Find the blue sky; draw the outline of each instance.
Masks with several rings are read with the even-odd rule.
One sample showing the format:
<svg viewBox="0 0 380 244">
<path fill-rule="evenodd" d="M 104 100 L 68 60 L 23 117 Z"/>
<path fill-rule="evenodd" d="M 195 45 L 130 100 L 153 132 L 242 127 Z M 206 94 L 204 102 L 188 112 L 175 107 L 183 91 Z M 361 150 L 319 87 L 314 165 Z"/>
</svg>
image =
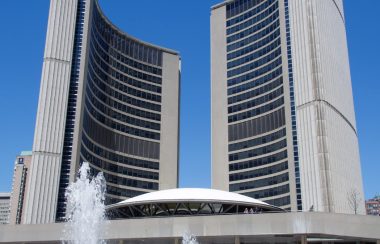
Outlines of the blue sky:
<svg viewBox="0 0 380 244">
<path fill-rule="evenodd" d="M 124 30 L 140 39 L 180 51 L 182 58 L 181 125 L 180 158 L 180 187 L 210 187 L 210 85 L 209 8 L 222 0 L 162 1 L 142 0 L 136 1 L 114 0 L 100 0 L 101 5 L 109 19 Z M 0 192 L 11 190 L 14 157 L 22 150 L 30 150 L 32 147 L 43 55 L 49 5 L 49 0 L 30 1 L 26 0 L 0 1 L 0 28 L 2 32 L 0 39 L 0 157 Z M 380 192 L 380 162 L 378 154 L 380 150 L 380 74 L 380 33 L 379 22 L 380 1 L 376 0 L 359 1 L 353 0 L 345 0 L 345 10 L 352 80 L 361 156 L 362 168 L 366 198 Z"/>
</svg>

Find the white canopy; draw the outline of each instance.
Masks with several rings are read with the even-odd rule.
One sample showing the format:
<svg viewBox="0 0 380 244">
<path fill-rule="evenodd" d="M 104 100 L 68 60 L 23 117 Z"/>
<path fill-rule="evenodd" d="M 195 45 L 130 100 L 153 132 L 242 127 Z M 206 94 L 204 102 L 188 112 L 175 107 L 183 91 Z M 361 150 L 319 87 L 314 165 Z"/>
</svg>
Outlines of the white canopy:
<svg viewBox="0 0 380 244">
<path fill-rule="evenodd" d="M 242 204 L 255 205 L 266 206 L 270 207 L 271 205 L 253 198 L 245 196 L 240 194 L 218 190 L 211 189 L 195 188 L 177 188 L 173 189 L 157 191 L 140 195 L 109 206 L 110 207 L 126 206 L 130 205 L 152 203 L 159 203 L 182 202 L 205 202 Z"/>
</svg>

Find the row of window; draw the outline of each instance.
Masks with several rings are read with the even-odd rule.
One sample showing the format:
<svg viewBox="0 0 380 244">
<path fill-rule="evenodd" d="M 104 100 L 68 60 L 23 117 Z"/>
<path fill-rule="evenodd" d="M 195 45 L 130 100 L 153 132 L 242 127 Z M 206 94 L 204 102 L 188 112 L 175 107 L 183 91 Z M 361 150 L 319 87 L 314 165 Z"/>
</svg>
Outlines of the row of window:
<svg viewBox="0 0 380 244">
<path fill-rule="evenodd" d="M 143 120 L 130 116 L 120 113 L 116 110 L 112 109 L 100 102 L 93 96 L 92 92 L 88 88 L 86 99 L 87 100 L 91 101 L 91 104 L 98 110 L 104 114 L 109 116 L 110 117 L 127 124 L 134 125 L 139 127 L 151 129 L 159 131 L 160 129 L 160 124 L 158 123 Z M 86 107 L 90 107 L 88 103 Z"/>
<path fill-rule="evenodd" d="M 228 20 L 226 25 L 227 25 L 227 35 L 229 35 L 245 28 L 249 26 L 258 21 L 257 17 L 259 13 L 268 8 L 272 3 L 276 1 L 277 0 L 270 0 L 266 1 L 262 4 L 251 10 L 245 14 L 231 20 Z M 233 21 L 235 23 L 231 25 L 233 25 L 241 21 L 245 21 L 232 27 L 229 27 Z M 253 19 L 257 19 L 254 22 Z M 276 5 L 278 4 L 277 2 Z"/>
<path fill-rule="evenodd" d="M 160 163 L 151 161 L 139 159 L 123 156 L 112 151 L 109 151 L 99 147 L 90 141 L 84 133 L 82 135 L 82 142 L 85 147 L 93 153 L 99 156 L 100 157 L 107 159 L 111 161 L 127 165 L 144 168 L 153 169 L 158 170 L 159 168 L 159 164 Z"/>
<path fill-rule="evenodd" d="M 251 137 L 269 132 L 285 125 L 285 114 L 284 107 L 278 110 L 266 115 L 253 119 L 239 123 L 230 125 L 228 126 L 228 130 L 229 142 L 233 141 Z"/>
<path fill-rule="evenodd" d="M 257 199 L 271 197 L 280 195 L 285 194 L 290 192 L 290 189 L 289 184 L 285 184 L 285 185 L 280 186 L 263 190 L 256 191 L 245 193 L 243 193 L 244 195 Z M 280 205 L 276 205 L 274 206 L 278 206 Z"/>
<path fill-rule="evenodd" d="M 255 69 L 271 61 L 277 57 L 281 55 L 281 47 L 278 48 L 278 49 L 271 53 L 255 61 L 240 67 L 234 69 L 227 72 L 227 77 L 232 77 Z"/>
<path fill-rule="evenodd" d="M 91 64 L 89 66 L 90 70 L 88 74 L 91 80 L 95 81 L 98 87 L 107 88 L 102 91 L 109 93 L 107 94 L 131 105 L 142 108 L 160 112 L 161 110 L 161 105 L 143 100 L 124 94 L 129 92 L 135 96 L 139 96 L 143 97 L 145 93 L 134 93 L 133 90 L 129 90 L 128 87 L 109 77 L 106 81 L 99 79 L 99 75 L 94 75 L 96 71 L 99 71 L 96 66 L 94 70 Z M 152 99 L 152 97 L 150 96 L 143 99 Z M 159 96 L 158 98 L 160 101 L 161 99 Z"/>
<path fill-rule="evenodd" d="M 273 185 L 278 184 L 289 181 L 289 176 L 288 172 L 287 172 L 280 175 L 269 177 L 267 178 L 254 181 L 240 183 L 232 184 L 229 185 L 229 191 L 238 191 L 243 190 L 252 189 Z"/>
<path fill-rule="evenodd" d="M 158 142 L 153 142 L 130 137 L 125 135 L 123 135 L 102 126 L 92 119 L 85 110 L 83 118 L 83 127 L 87 135 L 94 141 L 106 148 L 112 150 L 121 152 L 127 154 L 153 159 L 159 159 L 160 151 L 160 146 Z"/>
<path fill-rule="evenodd" d="M 250 26 L 252 27 L 246 29 L 242 31 L 227 37 L 227 43 L 230 43 L 239 40 L 256 32 L 260 30 L 265 27 L 276 19 L 277 19 L 279 15 L 278 11 L 273 12 L 273 7 L 275 6 L 273 6 L 253 19 L 256 19 L 256 21 L 252 22 Z M 277 9 L 277 8 L 278 7 L 274 8 Z M 262 21 L 260 22 L 257 21 Z"/>
<path fill-rule="evenodd" d="M 158 66 L 162 66 L 162 51 L 158 49 L 141 43 L 126 36 L 122 34 L 107 23 L 96 8 L 94 8 L 95 10 L 93 14 L 93 22 L 92 26 L 96 26 L 99 31 L 100 35 L 104 37 L 104 40 L 108 43 L 114 48 L 129 56 L 134 59 L 138 60 Z"/>
<path fill-rule="evenodd" d="M 119 123 L 113 119 L 111 119 L 105 116 L 101 113 L 96 110 L 89 101 L 90 100 L 86 99 L 86 110 L 100 123 L 106 126 L 117 130 L 121 132 L 136 136 L 141 137 L 157 140 L 160 140 L 160 133 L 142 130 L 137 128 L 131 127 L 121 123 Z"/>
<path fill-rule="evenodd" d="M 260 26 L 261 28 L 257 30 L 264 29 L 260 31 L 252 35 L 238 41 L 234 43 L 227 45 L 227 52 L 231 52 L 232 51 L 243 47 L 249 44 L 251 44 L 258 40 L 259 40 L 264 37 L 269 35 L 270 34 L 276 29 L 280 26 L 280 24 L 279 20 L 275 20 L 277 21 L 271 22 L 269 26 Z M 262 46 L 268 43 L 268 39 L 267 42 L 262 42 Z M 265 29 L 262 28 L 266 27 Z"/>
<path fill-rule="evenodd" d="M 139 70 L 161 76 L 162 74 L 162 70 L 161 68 L 141 63 L 130 58 L 124 53 L 112 48 L 109 44 L 105 42 L 95 26 L 92 30 L 91 34 L 95 41 L 96 45 L 101 46 L 103 50 L 105 50 L 109 55 L 118 60 L 122 63 L 132 68 L 139 69 Z"/>
<path fill-rule="evenodd" d="M 131 198 L 139 195 L 147 193 L 147 192 L 133 190 L 121 188 L 116 187 L 108 185 L 107 184 L 106 189 L 107 194 L 109 194 L 113 195 L 127 198 Z M 121 201 L 119 198 L 113 200 L 108 197 L 108 201 L 106 200 L 107 203 L 117 203 Z"/>
<path fill-rule="evenodd" d="M 126 167 L 107 162 L 97 157 L 96 157 L 88 152 L 85 147 L 81 146 L 81 155 L 85 160 L 85 161 L 102 169 L 103 170 L 107 170 L 115 173 L 122 174 L 126 176 L 130 176 L 135 177 L 148 179 L 157 180 L 159 179 L 159 175 L 158 172 L 145 171 Z"/>
<path fill-rule="evenodd" d="M 279 57 L 277 59 L 266 65 L 258 69 L 243 75 L 228 80 L 228 86 L 231 86 L 237 84 L 256 78 L 256 77 L 264 74 L 275 69 L 282 64 L 282 59 L 283 58 Z"/>
<path fill-rule="evenodd" d="M 86 100 L 89 99 L 95 108 L 96 108 L 104 114 L 105 114 L 113 118 L 123 122 L 129 124 L 145 128 L 147 128 L 156 130 L 160 130 L 160 124 L 135 118 L 121 113 L 106 106 L 93 97 L 91 90 L 88 89 L 86 96 Z M 90 86 L 90 84 L 87 85 Z"/>
<path fill-rule="evenodd" d="M 235 1 L 229 4 L 227 4 L 226 9 L 226 14 L 227 18 L 229 18 L 233 17 L 233 16 L 251 9 L 251 10 L 245 13 L 227 21 L 227 27 L 228 27 L 251 17 L 257 13 L 256 8 L 253 8 L 257 5 L 263 1 L 261 0 L 241 0 L 239 1 Z"/>
<path fill-rule="evenodd" d="M 257 138 L 232 144 L 229 145 L 229 152 L 240 150 L 242 149 L 254 147 L 259 145 L 264 144 L 269 142 L 274 141 L 281 138 L 286 136 L 286 130 L 285 128 L 280 130 L 264 136 Z"/>
<path fill-rule="evenodd" d="M 277 39 L 281 39 L 278 37 L 280 36 L 280 32 L 279 28 L 274 31 L 270 34 L 265 30 L 264 29 L 263 34 L 269 34 L 269 35 L 259 41 L 251 43 L 247 43 L 252 45 L 250 45 L 238 50 L 227 54 L 227 60 L 231 60 L 235 58 L 240 57 L 247 54 L 252 52 L 262 47 L 263 47 L 272 42 L 277 38 Z M 234 61 L 229 61 L 232 62 Z"/>
<path fill-rule="evenodd" d="M 148 81 L 157 84 L 162 84 L 162 78 L 158 76 L 152 75 L 147 74 L 134 69 L 130 68 L 129 67 L 114 59 L 108 53 L 103 51 L 101 47 L 97 45 L 94 41 L 92 41 L 90 46 L 90 50 L 94 53 L 96 53 L 96 56 L 100 58 L 98 59 L 104 61 L 108 67 L 106 70 L 112 69 L 123 73 L 129 76 L 131 76 L 131 78 L 135 78 L 143 80 L 148 82 L 145 84 L 149 85 Z M 158 86 L 154 86 L 152 87 L 156 87 Z"/>
<path fill-rule="evenodd" d="M 139 88 L 158 93 L 161 93 L 161 86 L 147 82 L 135 79 L 131 77 L 128 77 L 124 78 L 123 76 L 123 81 L 129 85 Z M 116 58 L 112 56 L 110 52 L 107 53 L 103 52 L 102 48 L 95 42 L 92 42 L 91 48 L 92 52 L 97 52 L 97 55 L 101 55 L 99 56 L 104 60 L 108 60 L 113 59 L 111 60 L 116 60 Z M 107 57 L 108 55 L 108 58 L 104 58 Z M 115 51 L 112 52 L 115 53 Z M 115 62 L 117 61 L 112 61 Z"/>
<path fill-rule="evenodd" d="M 267 156 L 261 158 L 253 159 L 247 161 L 236 163 L 231 163 L 229 166 L 229 171 L 233 171 L 242 170 L 244 169 L 256 167 L 273 163 L 287 158 L 287 150 L 285 150 L 275 154 Z"/>
<path fill-rule="evenodd" d="M 258 156 L 265 154 L 271 153 L 275 151 L 279 150 L 286 147 L 287 146 L 287 142 L 286 139 L 285 139 L 278 142 L 265 146 L 258 148 L 253 149 L 241 152 L 235 153 L 229 155 L 229 162 L 250 158 Z"/>
<path fill-rule="evenodd" d="M 242 120 L 249 118 L 254 117 L 267 112 L 275 109 L 283 105 L 284 103 L 284 97 L 282 97 L 272 102 L 257 108 L 247 111 L 243 112 L 233 115 L 228 116 L 228 122 L 230 123 Z"/>
<path fill-rule="evenodd" d="M 71 158 L 73 147 L 72 147 L 74 131 L 74 125 L 76 118 L 75 113 L 77 105 L 77 98 L 79 82 L 79 77 L 82 51 L 84 19 L 86 6 L 85 0 L 77 0 L 77 9 L 75 25 L 75 31 L 71 67 L 69 88 L 68 101 L 66 113 L 65 131 L 62 152 L 61 165 L 57 201 L 56 220 L 60 221 L 65 215 L 66 208 L 64 203 L 66 200 L 65 195 L 67 186 L 69 185 L 70 180 Z M 20 224 L 22 215 L 22 206 L 18 207 L 16 219 L 16 224 Z"/>
<path fill-rule="evenodd" d="M 241 111 L 246 109 L 251 108 L 270 101 L 282 95 L 283 93 L 283 87 L 278 88 L 278 89 L 258 98 L 249 100 L 246 102 L 235 105 L 228 108 L 228 113 L 232 113 Z M 263 94 L 265 93 L 261 93 L 259 94 Z"/>
<path fill-rule="evenodd" d="M 137 188 L 147 189 L 154 190 L 158 190 L 158 183 L 138 180 L 121 177 L 104 172 L 103 173 L 104 177 L 107 183 L 111 183 L 115 184 L 120 185 Z"/>
<path fill-rule="evenodd" d="M 124 101 L 124 98 L 128 99 L 128 97 L 112 89 L 108 86 L 103 83 L 98 79 L 89 75 L 88 77 L 89 87 L 91 88 L 91 92 L 101 101 L 109 106 L 119 110 L 126 113 L 136 116 L 152 120 L 158 121 L 162 120 L 160 114 L 155 113 L 142 110 L 129 106 L 128 106 L 123 103 L 117 102 L 116 100 Z M 104 92 L 107 92 L 108 90 L 109 95 L 105 95 Z"/>
<path fill-rule="evenodd" d="M 227 69 L 230 69 L 234 67 L 239 66 L 243 64 L 247 63 L 256 59 L 263 56 L 268 53 L 280 46 L 281 40 L 280 42 L 280 38 L 278 38 L 270 44 L 259 50 L 241 58 L 231 61 L 230 60 L 227 64 Z"/>
<path fill-rule="evenodd" d="M 292 67 L 291 46 L 290 23 L 289 15 L 289 11 L 288 0 L 284 0 L 285 8 L 285 15 L 286 31 L 287 47 L 288 69 L 289 81 L 290 93 L 290 97 L 292 126 L 293 148 L 294 155 L 295 173 L 296 179 L 297 185 L 296 183 L 297 201 L 297 209 L 302 211 L 302 201 L 300 179 L 298 153 L 297 137 L 297 133 L 296 128 L 297 128 L 296 117 L 296 112 L 294 94 L 294 90 L 293 71 Z"/>
<path fill-rule="evenodd" d="M 93 53 L 90 49 L 90 62 L 89 62 L 93 68 L 93 70 L 95 70 L 97 75 L 104 81 L 112 80 L 114 84 L 117 80 L 120 83 L 124 85 L 120 86 L 123 88 L 122 91 L 129 94 L 149 100 L 159 102 L 161 101 L 161 96 L 157 94 L 139 90 L 134 88 L 130 86 L 125 85 L 127 80 L 129 79 L 128 77 L 114 70 L 110 69 L 109 68 L 107 64 L 101 60 L 96 56 L 95 57 Z"/>
<path fill-rule="evenodd" d="M 102 68 L 101 68 L 95 63 L 90 60 L 89 64 L 90 70 L 89 68 L 89 73 L 91 72 L 95 73 L 99 80 L 100 80 L 104 83 L 107 83 L 109 86 L 117 88 L 120 91 L 133 96 L 156 102 L 161 102 L 161 96 L 156 94 L 151 93 L 142 91 L 131 87 L 126 85 L 124 85 L 124 79 L 128 79 L 127 78 L 126 76 L 119 76 L 117 72 L 112 71 L 111 70 L 109 74 L 106 74 Z"/>
<path fill-rule="evenodd" d="M 239 180 L 243 180 L 248 179 L 255 178 L 272 174 L 278 173 L 288 169 L 288 162 L 284 162 L 279 164 L 264 168 L 239 173 L 231 174 L 229 177 L 230 182 Z"/>
<path fill-rule="evenodd" d="M 24 199 L 25 192 L 26 178 L 28 170 L 26 167 L 23 167 L 22 172 L 20 184 L 19 188 L 20 190 L 19 195 L 20 199 Z M 21 223 L 21 219 L 23 207 L 24 202 L 23 201 L 19 201 L 17 206 L 16 223 L 16 224 L 20 224 Z M 61 184 L 61 181 L 60 182 Z"/>
<path fill-rule="evenodd" d="M 286 196 L 284 197 L 268 200 L 265 201 L 265 202 L 271 205 L 278 206 L 285 206 L 290 204 L 290 196 Z"/>
<path fill-rule="evenodd" d="M 229 105 L 233 103 L 239 102 L 256 96 L 271 90 L 283 84 L 283 80 L 282 76 L 278 76 L 282 74 L 282 67 L 279 67 L 279 68 L 259 78 L 243 84 L 234 87 L 228 88 L 228 95 L 232 95 L 238 93 L 251 89 L 271 81 L 270 83 L 260 87 L 254 90 L 251 90 L 241 94 L 231 97 L 228 98 L 228 103 Z M 273 81 L 274 80 L 277 76 L 277 79 Z"/>
</svg>

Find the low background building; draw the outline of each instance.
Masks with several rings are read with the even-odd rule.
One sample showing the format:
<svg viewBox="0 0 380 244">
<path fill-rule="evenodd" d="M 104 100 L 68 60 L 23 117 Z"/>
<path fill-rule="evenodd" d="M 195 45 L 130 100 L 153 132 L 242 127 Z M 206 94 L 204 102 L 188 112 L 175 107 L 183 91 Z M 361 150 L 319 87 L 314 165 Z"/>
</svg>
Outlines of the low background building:
<svg viewBox="0 0 380 244">
<path fill-rule="evenodd" d="M 19 156 L 16 157 L 13 177 L 12 188 L 12 193 L 10 199 L 10 205 L 9 224 L 22 224 L 22 215 L 25 204 L 24 203 L 26 193 L 28 188 L 27 184 L 28 172 L 31 166 L 32 152 L 30 151 L 22 151 Z"/>
<path fill-rule="evenodd" d="M 10 193 L 0 193 L 0 224 L 7 224 L 9 223 L 10 201 Z"/>
<path fill-rule="evenodd" d="M 367 215 L 373 215 L 380 216 L 380 195 L 378 195 L 371 199 L 366 200 L 365 204 L 366 208 L 366 211 Z"/>
</svg>

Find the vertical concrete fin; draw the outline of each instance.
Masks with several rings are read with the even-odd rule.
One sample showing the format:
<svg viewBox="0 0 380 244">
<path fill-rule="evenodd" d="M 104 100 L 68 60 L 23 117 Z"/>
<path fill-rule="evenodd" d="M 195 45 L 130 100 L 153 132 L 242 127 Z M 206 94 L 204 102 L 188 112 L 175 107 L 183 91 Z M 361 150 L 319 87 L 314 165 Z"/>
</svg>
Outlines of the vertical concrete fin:
<svg viewBox="0 0 380 244">
<path fill-rule="evenodd" d="M 41 84 L 33 147 L 32 165 L 28 179 L 29 189 L 26 199 L 26 209 L 24 217 L 25 223 L 29 224 L 42 223 L 50 223 L 55 221 L 55 213 L 59 183 L 59 175 L 62 150 L 65 121 L 66 116 L 68 91 L 70 79 L 71 62 L 73 47 L 77 0 L 51 0 L 48 25 L 46 39 L 44 61 L 41 80 Z"/>
</svg>

